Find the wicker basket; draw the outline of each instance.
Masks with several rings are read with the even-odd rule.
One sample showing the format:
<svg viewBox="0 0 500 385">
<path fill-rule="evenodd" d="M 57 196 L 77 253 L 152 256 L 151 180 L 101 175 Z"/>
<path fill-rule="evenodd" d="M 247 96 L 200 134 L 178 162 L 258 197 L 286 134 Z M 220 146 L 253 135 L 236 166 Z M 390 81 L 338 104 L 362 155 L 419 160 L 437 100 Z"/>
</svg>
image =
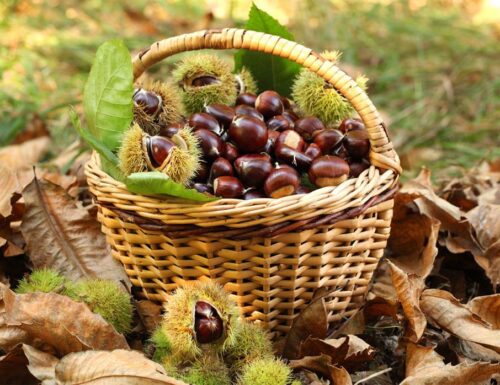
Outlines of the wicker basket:
<svg viewBox="0 0 500 385">
<path fill-rule="evenodd" d="M 86 167 L 86 176 L 99 208 L 98 217 L 114 257 L 121 262 L 140 296 L 155 301 L 165 301 L 173 290 L 189 280 L 212 279 L 221 283 L 233 296 L 240 306 L 242 315 L 262 323 L 264 327 L 278 334 L 286 333 L 294 318 L 321 287 L 325 292 L 329 321 L 334 322 L 353 313 L 362 304 L 373 272 L 382 255 L 390 230 L 394 193 L 401 170 L 398 159 L 377 110 L 367 96 L 351 78 L 333 64 L 304 46 L 272 35 L 239 29 L 203 30 L 156 42 L 133 59 L 134 75 L 137 79 L 146 69 L 165 58 L 180 52 L 209 48 L 214 49 L 240 48 L 265 52 L 292 60 L 320 75 L 348 99 L 360 116 L 368 131 L 371 144 L 370 158 L 372 166 L 357 178 L 347 180 L 337 187 L 325 187 L 304 195 L 295 195 L 277 199 L 264 198 L 251 200 L 223 199 L 206 204 L 169 197 L 142 196 L 129 192 L 123 184 L 115 180 L 101 170 L 98 157 L 94 155 Z"/>
</svg>

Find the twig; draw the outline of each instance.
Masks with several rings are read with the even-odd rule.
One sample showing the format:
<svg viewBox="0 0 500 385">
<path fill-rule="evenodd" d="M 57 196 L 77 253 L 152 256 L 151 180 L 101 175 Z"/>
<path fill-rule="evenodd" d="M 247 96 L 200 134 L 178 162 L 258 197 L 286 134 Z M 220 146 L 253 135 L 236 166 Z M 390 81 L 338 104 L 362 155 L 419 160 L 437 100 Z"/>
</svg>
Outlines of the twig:
<svg viewBox="0 0 500 385">
<path fill-rule="evenodd" d="M 374 373 L 369 376 L 354 383 L 354 385 L 358 385 L 363 383 L 369 380 L 379 376 L 385 373 L 392 371 L 392 368 L 388 368 L 381 371 Z"/>
</svg>

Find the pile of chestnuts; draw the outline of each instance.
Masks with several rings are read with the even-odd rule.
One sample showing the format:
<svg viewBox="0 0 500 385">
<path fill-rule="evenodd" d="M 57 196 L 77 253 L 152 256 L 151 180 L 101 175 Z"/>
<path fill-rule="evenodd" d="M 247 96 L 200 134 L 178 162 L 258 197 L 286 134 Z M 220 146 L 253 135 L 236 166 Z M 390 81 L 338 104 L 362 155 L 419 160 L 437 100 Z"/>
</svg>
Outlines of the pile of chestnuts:
<svg viewBox="0 0 500 385">
<path fill-rule="evenodd" d="M 194 131 L 202 152 L 202 162 L 192 185 L 196 190 L 225 198 L 236 198 L 249 199 L 269 197 L 278 198 L 294 194 L 308 193 L 314 187 L 336 186 L 350 177 L 356 177 L 371 165 L 367 160 L 370 148 L 367 131 L 361 121 L 354 119 L 346 119 L 341 122 L 338 129 L 326 128 L 322 121 L 313 116 L 300 118 L 294 111 L 293 105 L 288 98 L 280 96 L 277 92 L 268 90 L 256 95 L 249 93 L 243 93 L 238 96 L 234 107 L 218 103 L 207 105 L 203 112 L 193 113 L 186 122 Z M 161 129 L 160 136 L 173 137 L 181 127 L 174 124 Z"/>
</svg>

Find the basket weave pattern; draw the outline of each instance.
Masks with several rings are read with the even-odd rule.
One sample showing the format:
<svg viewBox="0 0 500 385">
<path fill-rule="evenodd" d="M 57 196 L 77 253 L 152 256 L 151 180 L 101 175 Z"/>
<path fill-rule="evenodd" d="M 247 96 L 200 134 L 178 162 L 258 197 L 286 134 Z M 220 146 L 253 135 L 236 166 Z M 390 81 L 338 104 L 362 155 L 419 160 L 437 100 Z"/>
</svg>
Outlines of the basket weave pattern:
<svg viewBox="0 0 500 385">
<path fill-rule="evenodd" d="M 390 230 L 393 202 L 391 198 L 401 170 L 399 162 L 378 112 L 366 95 L 351 78 L 331 63 L 309 49 L 298 44 L 275 36 L 237 29 L 222 29 L 197 32 L 160 41 L 134 58 L 134 77 L 138 77 L 150 66 L 175 53 L 205 48 L 221 49 L 242 48 L 261 51 L 293 60 L 317 73 L 329 82 L 351 102 L 366 126 L 371 142 L 370 159 L 372 166 L 357 178 L 348 180 L 338 186 L 322 188 L 307 194 L 274 199 L 265 198 L 251 200 L 225 199 L 203 204 L 171 197 L 156 197 L 133 194 L 121 183 L 115 180 L 101 170 L 98 158 L 95 154 L 85 168 L 91 192 L 95 195 L 99 210 L 98 217 L 114 257 L 121 261 L 134 286 L 140 288 L 139 295 L 150 300 L 166 301 L 170 292 L 188 280 L 215 279 L 233 295 L 245 317 L 259 321 L 267 328 L 279 334 L 286 333 L 294 318 L 313 297 L 318 289 L 328 293 L 325 298 L 330 322 L 334 322 L 353 313 L 361 305 L 374 269 L 383 253 Z"/>
</svg>

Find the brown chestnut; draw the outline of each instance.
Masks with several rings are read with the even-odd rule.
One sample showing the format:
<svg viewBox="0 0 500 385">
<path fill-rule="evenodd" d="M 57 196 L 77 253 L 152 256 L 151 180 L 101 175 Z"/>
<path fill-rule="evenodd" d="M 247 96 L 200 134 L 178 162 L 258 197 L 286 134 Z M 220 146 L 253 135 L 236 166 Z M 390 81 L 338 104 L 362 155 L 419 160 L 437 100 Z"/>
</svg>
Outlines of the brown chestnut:
<svg viewBox="0 0 500 385">
<path fill-rule="evenodd" d="M 191 115 L 188 121 L 189 126 L 196 130 L 201 128 L 206 129 L 220 136 L 222 134 L 223 130 L 217 119 L 207 113 L 195 113 Z"/>
<path fill-rule="evenodd" d="M 162 103 L 162 97 L 153 92 L 142 89 L 136 89 L 133 97 L 133 101 L 135 105 L 140 107 L 146 114 L 155 117 L 160 110 Z"/>
<path fill-rule="evenodd" d="M 243 115 L 253 117 L 261 120 L 265 120 L 264 119 L 263 115 L 254 108 L 250 106 L 244 105 L 237 105 L 234 110 L 236 115 Z"/>
<path fill-rule="evenodd" d="M 368 135 L 367 131 L 363 130 L 356 130 L 350 131 L 345 135 L 344 145 L 350 157 L 357 158 L 362 158 L 367 156 L 369 152 L 370 148 L 370 144 Z"/>
<path fill-rule="evenodd" d="M 346 148 L 345 150 L 344 144 L 341 144 L 335 148 L 331 153 L 331 155 L 334 155 L 344 159 L 346 159 L 348 158 L 348 154 Z"/>
<path fill-rule="evenodd" d="M 340 131 L 332 129 L 329 129 L 317 132 L 313 137 L 313 142 L 318 145 L 321 150 L 323 154 L 327 154 L 331 153 L 334 149 L 342 143 L 344 136 Z"/>
<path fill-rule="evenodd" d="M 258 95 L 255 104 L 255 108 L 267 119 L 277 115 L 281 115 L 284 111 L 283 103 L 279 94 L 275 91 L 267 90 Z"/>
<path fill-rule="evenodd" d="M 345 134 L 346 133 L 350 131 L 359 130 L 364 130 L 365 128 L 364 123 L 357 119 L 347 118 L 342 121 L 339 126 L 339 130 Z"/>
<path fill-rule="evenodd" d="M 194 178 L 194 182 L 197 183 L 206 183 L 209 177 L 210 168 L 209 167 L 205 162 L 200 162 L 199 167 Z"/>
<path fill-rule="evenodd" d="M 306 155 L 312 159 L 315 159 L 323 154 L 319 146 L 315 143 L 310 143 L 304 152 L 305 156 Z"/>
<path fill-rule="evenodd" d="M 300 134 L 306 141 L 312 140 L 314 133 L 325 129 L 325 127 L 321 120 L 315 117 L 312 116 L 299 119 L 295 122 L 294 130 Z"/>
<path fill-rule="evenodd" d="M 280 132 L 271 130 L 269 130 L 268 133 L 268 140 L 265 147 L 265 152 L 269 154 L 270 154 L 274 153 L 275 145 L 276 141 L 280 134 Z"/>
<path fill-rule="evenodd" d="M 291 168 L 279 167 L 272 170 L 270 174 L 266 180 L 264 185 L 264 189 L 267 195 L 272 198 L 280 198 L 286 196 L 291 195 L 295 193 L 299 185 L 299 178 L 297 172 Z"/>
<path fill-rule="evenodd" d="M 286 163 L 293 166 L 302 171 L 306 171 L 310 166 L 313 160 L 308 156 L 301 152 L 293 149 L 285 145 L 281 144 L 276 146 L 275 151 L 275 155 L 276 159 L 280 162 Z"/>
<path fill-rule="evenodd" d="M 327 155 L 318 158 L 313 161 L 310 168 L 309 167 L 308 175 L 311 182 L 320 187 L 331 186 L 335 186 L 340 184 L 348 178 L 349 172 L 349 165 L 344 159 L 334 156 Z"/>
<path fill-rule="evenodd" d="M 178 123 L 174 123 L 160 127 L 160 129 L 158 135 L 161 136 L 169 138 L 178 133 L 178 132 L 183 126 L 182 124 Z"/>
<path fill-rule="evenodd" d="M 349 161 L 350 171 L 349 177 L 357 177 L 364 171 L 370 167 L 370 163 L 365 159 L 361 159 L 359 160 L 355 160 Z"/>
<path fill-rule="evenodd" d="M 229 162 L 233 163 L 236 158 L 238 158 L 239 154 L 239 153 L 236 147 L 231 143 L 226 143 L 225 153 L 225 157 Z"/>
<path fill-rule="evenodd" d="M 306 186 L 300 185 L 297 189 L 296 194 L 307 194 L 311 192 L 312 190 Z"/>
<path fill-rule="evenodd" d="M 214 84 L 220 83 L 220 81 L 217 77 L 209 75 L 203 75 L 195 78 L 191 81 L 191 85 L 194 87 L 202 87 Z"/>
<path fill-rule="evenodd" d="M 242 93 L 237 96 L 235 106 L 242 105 L 249 105 L 247 106 L 255 107 L 255 103 L 257 96 L 252 93 L 248 93 L 244 92 L 246 93 Z"/>
<path fill-rule="evenodd" d="M 211 161 L 225 154 L 225 144 L 220 137 L 212 132 L 205 129 L 199 129 L 194 132 L 194 136 L 198 137 L 201 150 L 205 159 Z"/>
<path fill-rule="evenodd" d="M 294 112 L 291 110 L 285 110 L 282 115 L 284 117 L 292 123 L 293 123 L 299 119 L 298 115 Z"/>
<path fill-rule="evenodd" d="M 244 187 L 242 183 L 241 183 L 239 179 L 233 176 L 220 176 L 213 181 L 213 185 L 214 195 L 219 196 L 225 198 L 237 198 L 241 197 L 244 193 Z"/>
<path fill-rule="evenodd" d="M 214 103 L 205 107 L 205 112 L 209 114 L 217 120 L 221 126 L 222 126 L 226 129 L 229 127 L 235 115 L 234 109 L 232 107 L 222 104 L 218 103 Z"/>
<path fill-rule="evenodd" d="M 236 171 L 241 180 L 246 187 L 261 187 L 272 170 L 273 169 L 269 155 L 265 154 L 249 154 L 241 156 L 235 160 L 234 165 Z"/>
<path fill-rule="evenodd" d="M 212 193 L 212 189 L 211 186 L 208 185 L 203 183 L 194 183 L 193 186 L 193 188 L 197 191 L 201 193 L 207 193 L 211 194 Z"/>
<path fill-rule="evenodd" d="M 276 141 L 276 148 L 279 146 L 284 145 L 293 149 L 297 151 L 303 151 L 305 147 L 305 142 L 301 136 L 295 131 L 291 130 L 287 130 L 282 132 Z"/>
<path fill-rule="evenodd" d="M 293 127 L 293 122 L 291 122 L 286 118 L 282 115 L 278 115 L 273 117 L 267 121 L 267 125 L 270 131 L 271 130 L 280 131 L 280 132 L 294 128 Z"/>
<path fill-rule="evenodd" d="M 283 104 L 284 108 L 285 109 L 289 109 L 291 108 L 291 104 L 290 100 L 286 97 L 285 96 L 281 96 L 281 100 Z"/>
<path fill-rule="evenodd" d="M 176 146 L 174 142 L 164 137 L 158 136 L 152 136 L 146 138 L 146 146 L 149 160 L 152 166 L 155 168 L 159 167 L 163 164 L 170 154 L 171 150 Z"/>
<path fill-rule="evenodd" d="M 222 319 L 216 309 L 210 304 L 202 300 L 196 301 L 194 312 L 194 329 L 197 342 L 201 344 L 212 343 L 216 341 L 222 337 L 224 330 L 224 325 Z"/>
<path fill-rule="evenodd" d="M 261 198 L 267 198 L 267 197 L 263 191 L 259 190 L 251 190 L 247 192 L 246 192 L 243 197 L 244 200 L 258 199 Z"/>
<path fill-rule="evenodd" d="M 213 163 L 210 169 L 209 183 L 210 182 L 214 182 L 212 181 L 221 176 L 233 176 L 233 168 L 231 164 L 227 159 L 220 157 L 213 162 Z"/>
<path fill-rule="evenodd" d="M 258 153 L 264 150 L 266 144 L 268 139 L 268 130 L 264 122 L 256 118 L 245 116 L 237 116 L 233 121 L 228 131 L 229 137 L 235 144 L 240 151 L 244 153 Z"/>
</svg>

